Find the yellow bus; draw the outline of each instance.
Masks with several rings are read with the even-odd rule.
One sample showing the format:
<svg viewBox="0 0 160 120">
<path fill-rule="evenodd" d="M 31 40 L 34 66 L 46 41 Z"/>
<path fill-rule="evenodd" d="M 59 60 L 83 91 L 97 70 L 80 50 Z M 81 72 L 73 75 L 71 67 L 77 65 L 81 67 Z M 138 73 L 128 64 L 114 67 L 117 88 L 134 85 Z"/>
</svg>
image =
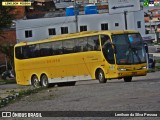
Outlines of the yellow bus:
<svg viewBox="0 0 160 120">
<path fill-rule="evenodd" d="M 58 84 L 59 86 L 64 85 L 75 85 L 76 81 L 81 80 L 98 79 L 100 83 L 106 83 L 107 80 L 114 79 L 119 79 L 123 78 L 125 82 L 131 82 L 133 76 L 143 76 L 147 74 L 146 54 L 143 42 L 141 36 L 137 31 L 127 30 L 119 30 L 115 31 L 92 31 L 76 33 L 63 35 L 59 35 L 48 39 L 32 42 L 22 42 L 15 45 L 14 52 L 14 57 L 16 77 L 17 84 L 26 85 L 32 85 L 36 87 L 40 86 L 47 87 L 52 83 Z"/>
</svg>

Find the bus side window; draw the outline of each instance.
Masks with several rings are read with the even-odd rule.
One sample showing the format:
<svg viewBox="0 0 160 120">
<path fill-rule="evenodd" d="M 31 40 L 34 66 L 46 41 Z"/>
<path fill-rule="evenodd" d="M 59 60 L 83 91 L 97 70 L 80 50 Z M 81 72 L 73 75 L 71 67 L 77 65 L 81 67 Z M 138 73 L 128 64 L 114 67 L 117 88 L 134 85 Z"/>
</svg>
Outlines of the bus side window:
<svg viewBox="0 0 160 120">
<path fill-rule="evenodd" d="M 80 52 L 87 51 L 87 39 L 83 38 L 79 38 L 75 39 L 75 43 L 76 49 L 75 47 L 75 52 Z"/>
<path fill-rule="evenodd" d="M 51 51 L 52 53 L 51 48 L 51 44 L 49 43 L 43 43 L 39 45 L 40 49 L 40 55 L 41 57 L 45 56 L 49 56 L 52 55 Z"/>
<path fill-rule="evenodd" d="M 17 60 L 18 59 L 23 59 L 22 47 L 16 47 L 15 50 Z"/>
<path fill-rule="evenodd" d="M 52 42 L 52 51 L 54 55 L 58 55 L 63 54 L 62 43 L 62 41 L 55 41 L 57 42 Z"/>
<path fill-rule="evenodd" d="M 23 59 L 25 59 L 29 58 L 28 54 L 29 54 L 28 46 L 24 46 L 22 47 L 23 51 L 22 49 L 23 53 Z"/>
<path fill-rule="evenodd" d="M 75 44 L 74 39 L 69 40 L 63 41 L 63 53 L 66 54 L 70 53 L 74 53 L 74 48 Z"/>
<path fill-rule="evenodd" d="M 92 51 L 97 50 L 100 48 L 99 44 L 100 46 L 99 41 L 99 37 L 97 36 L 90 36 L 92 37 L 88 37 L 88 45 L 87 43 L 88 47 L 88 51 Z"/>
<path fill-rule="evenodd" d="M 35 44 L 37 45 L 34 44 L 33 45 L 29 45 L 28 48 L 28 58 L 34 58 L 39 57 L 39 54 L 37 55 L 36 51 L 39 51 L 39 44 Z"/>
</svg>

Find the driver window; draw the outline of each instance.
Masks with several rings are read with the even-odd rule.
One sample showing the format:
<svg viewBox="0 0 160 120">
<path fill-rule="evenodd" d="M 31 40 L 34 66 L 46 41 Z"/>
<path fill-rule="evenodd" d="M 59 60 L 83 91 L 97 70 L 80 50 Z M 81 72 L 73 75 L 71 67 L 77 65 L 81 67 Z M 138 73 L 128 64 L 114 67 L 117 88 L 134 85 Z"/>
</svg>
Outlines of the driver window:
<svg viewBox="0 0 160 120">
<path fill-rule="evenodd" d="M 110 64 L 114 64 L 115 63 L 114 58 L 114 52 L 111 42 L 110 44 L 110 40 L 109 36 L 105 35 L 102 35 L 101 38 L 102 51 L 105 58 Z"/>
</svg>

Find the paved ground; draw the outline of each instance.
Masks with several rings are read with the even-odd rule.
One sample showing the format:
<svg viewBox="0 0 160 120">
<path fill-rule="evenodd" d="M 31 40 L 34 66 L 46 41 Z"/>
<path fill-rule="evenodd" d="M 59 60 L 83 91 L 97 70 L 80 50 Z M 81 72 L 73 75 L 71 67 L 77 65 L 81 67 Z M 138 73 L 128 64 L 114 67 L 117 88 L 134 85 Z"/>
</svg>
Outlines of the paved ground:
<svg viewBox="0 0 160 120">
<path fill-rule="evenodd" d="M 8 96 L 9 95 L 11 95 L 22 90 L 31 88 L 31 86 L 22 86 L 15 84 L 2 84 L 4 85 L 0 85 L 0 98 L 4 98 Z"/>
<path fill-rule="evenodd" d="M 43 90 L 35 94 L 28 96 L 23 97 L 22 99 L 16 102 L 5 107 L 0 109 L 2 111 L 160 111 L 160 72 L 156 72 L 154 73 L 150 73 L 146 76 L 142 77 L 135 77 L 132 82 L 126 83 L 121 80 L 115 80 L 109 81 L 105 84 L 99 84 L 98 81 L 86 81 L 76 82 L 76 86 L 64 87 L 53 87 L 46 90 Z M 58 120 L 67 120 L 74 119 L 79 120 L 83 119 L 92 120 L 99 120 L 103 119 L 106 120 L 110 119 L 121 120 L 159 120 L 160 118 L 153 117 L 145 118 L 141 117 L 131 118 L 118 117 L 110 118 L 97 118 L 54 118 Z M 48 118 L 43 118 L 44 120 L 49 119 L 53 120 L 53 118 Z"/>
</svg>

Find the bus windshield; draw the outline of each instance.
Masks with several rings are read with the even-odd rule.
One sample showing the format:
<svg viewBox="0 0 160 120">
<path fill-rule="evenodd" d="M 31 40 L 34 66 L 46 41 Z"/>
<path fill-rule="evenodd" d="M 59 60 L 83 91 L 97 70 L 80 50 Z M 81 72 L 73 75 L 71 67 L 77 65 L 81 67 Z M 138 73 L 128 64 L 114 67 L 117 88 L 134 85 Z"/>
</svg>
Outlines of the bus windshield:
<svg viewBox="0 0 160 120">
<path fill-rule="evenodd" d="M 145 56 L 146 54 L 142 40 L 142 39 L 139 33 L 136 33 L 132 34 L 120 34 L 112 35 L 112 41 L 115 46 L 116 52 L 116 63 L 120 65 L 123 64 L 135 64 L 144 63 L 146 62 L 146 58 Z"/>
</svg>

